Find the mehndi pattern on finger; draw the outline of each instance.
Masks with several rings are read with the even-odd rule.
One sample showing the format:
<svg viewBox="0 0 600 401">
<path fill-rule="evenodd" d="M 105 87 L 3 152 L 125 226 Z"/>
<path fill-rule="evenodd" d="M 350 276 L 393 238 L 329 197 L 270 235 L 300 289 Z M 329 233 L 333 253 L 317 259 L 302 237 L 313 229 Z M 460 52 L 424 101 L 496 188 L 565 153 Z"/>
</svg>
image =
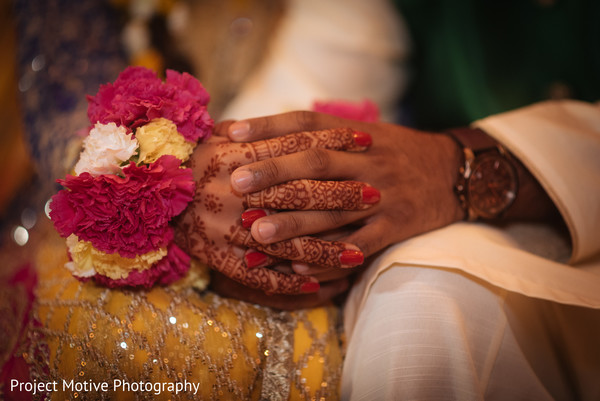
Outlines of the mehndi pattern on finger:
<svg viewBox="0 0 600 401">
<path fill-rule="evenodd" d="M 357 258 L 347 259 L 348 263 L 343 263 L 341 257 L 348 248 L 347 244 L 337 241 L 325 241 L 314 237 L 306 236 L 290 239 L 270 244 L 257 244 L 255 248 L 274 257 L 295 261 L 300 261 L 308 264 L 327 267 L 348 267 L 355 266 L 363 262 L 356 263 Z M 351 250 L 356 255 L 363 253 L 359 251 Z"/>
<path fill-rule="evenodd" d="M 315 131 L 304 131 L 249 144 L 253 149 L 255 153 L 257 161 L 303 151 L 313 148 L 317 148 L 334 150 L 357 151 L 363 151 L 369 146 L 371 142 L 368 134 L 354 130 L 350 128 L 333 128 Z"/>
<path fill-rule="evenodd" d="M 245 205 L 250 208 L 266 208 L 284 210 L 363 210 L 370 207 L 379 200 L 379 191 L 361 182 L 353 181 L 322 181 L 301 179 L 303 180 L 292 180 L 245 196 Z"/>
<path fill-rule="evenodd" d="M 303 293 L 316 292 L 319 288 L 319 283 L 314 281 L 310 276 L 294 275 L 290 275 L 278 272 L 261 267 L 259 267 L 245 271 L 244 283 L 252 288 L 259 289 L 268 294 L 288 294 L 290 295 Z"/>
</svg>

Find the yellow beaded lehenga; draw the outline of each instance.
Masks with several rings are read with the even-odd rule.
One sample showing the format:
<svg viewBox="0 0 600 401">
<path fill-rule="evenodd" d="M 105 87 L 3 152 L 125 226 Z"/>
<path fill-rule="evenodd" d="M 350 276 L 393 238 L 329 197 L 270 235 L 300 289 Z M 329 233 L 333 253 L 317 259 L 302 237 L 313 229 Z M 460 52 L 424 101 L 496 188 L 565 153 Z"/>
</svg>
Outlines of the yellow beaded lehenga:
<svg viewBox="0 0 600 401">
<path fill-rule="evenodd" d="M 337 328 L 338 312 L 333 306 L 292 312 L 281 312 L 235 300 L 223 298 L 210 292 L 197 292 L 183 281 L 170 287 L 156 287 L 150 290 L 115 290 L 77 281 L 63 266 L 67 260 L 63 239 L 57 237 L 49 227 L 47 236 L 38 246 L 34 261 L 38 274 L 38 283 L 31 321 L 18 351 L 31 368 L 32 377 L 43 382 L 59 381 L 58 391 L 50 393 L 52 399 L 62 400 L 71 398 L 125 400 L 134 398 L 149 399 L 335 399 L 340 376 L 341 358 Z M 72 379 L 76 382 L 109 383 L 112 390 L 115 381 L 142 382 L 148 390 L 148 383 L 189 383 L 188 391 L 178 394 L 160 390 L 129 392 L 120 387 L 113 392 L 78 392 L 69 387 L 63 392 L 63 381 Z M 190 387 L 199 383 L 197 393 Z"/>
<path fill-rule="evenodd" d="M 37 211 L 37 222 L 29 231 L 29 241 L 24 247 L 13 243 L 14 226 L 8 218 L 5 223 L 1 257 L 4 265 L 0 273 L 0 363 L 2 367 L 0 399 L 65 399 L 256 400 L 336 400 L 338 396 L 342 357 L 339 310 L 334 306 L 288 312 L 284 312 L 221 297 L 208 290 L 200 291 L 193 288 L 193 281 L 206 279 L 207 271 L 201 266 L 189 277 L 168 287 L 155 287 L 149 290 L 108 289 L 89 282 L 78 282 L 64 267 L 67 257 L 65 242 L 53 229 L 40 207 L 40 192 L 46 196 L 54 178 L 62 176 L 73 157 L 73 127 L 81 127 L 85 117 L 85 98 L 72 100 L 68 93 L 44 90 L 58 85 L 91 93 L 98 84 L 111 80 L 124 64 L 107 64 L 114 41 L 90 41 L 101 50 L 102 65 L 95 65 L 89 47 L 73 54 L 72 44 L 83 39 L 69 36 L 68 25 L 79 18 L 88 19 L 90 32 L 107 32 L 111 25 L 104 14 L 104 7 L 93 1 L 71 2 L 60 0 L 41 2 L 25 0 L 17 2 L 17 30 L 22 36 L 18 57 L 26 81 L 19 81 L 27 132 L 38 167 L 35 195 L 28 198 L 28 202 L 16 202 L 15 210 L 32 209 Z M 67 35 L 67 46 L 57 38 L 43 36 L 54 29 L 60 31 L 56 36 Z M 84 88 L 79 86 L 78 77 L 93 78 Z M 66 66 L 70 74 L 60 75 L 60 66 Z M 225 2 L 245 6 L 248 1 Z M 78 57 L 77 63 L 65 56 Z M 272 12 L 278 7 L 264 7 Z M 205 2 L 214 8 L 216 2 Z"/>
</svg>

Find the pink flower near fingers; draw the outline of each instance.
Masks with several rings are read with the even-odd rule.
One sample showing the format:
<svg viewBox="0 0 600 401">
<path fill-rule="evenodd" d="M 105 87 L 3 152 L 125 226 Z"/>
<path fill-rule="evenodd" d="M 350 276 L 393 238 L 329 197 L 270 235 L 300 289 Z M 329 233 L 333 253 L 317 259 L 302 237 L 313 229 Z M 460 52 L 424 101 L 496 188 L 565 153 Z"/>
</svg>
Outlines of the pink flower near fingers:
<svg viewBox="0 0 600 401">
<path fill-rule="evenodd" d="M 194 190 L 193 176 L 190 169 L 179 169 L 180 161 L 172 155 L 161 156 L 153 165 L 139 167 L 132 163 L 123 169 L 124 178 L 114 175 L 103 175 L 95 177 L 88 173 L 84 173 L 79 176 L 67 176 L 65 180 L 58 181 L 66 188 L 52 197 L 50 216 L 60 234 L 66 237 L 73 233 L 83 240 L 91 242 L 97 249 L 109 253 L 118 253 L 124 257 L 130 257 L 166 246 L 172 239 L 172 230 L 169 226 L 170 219 L 181 213 L 193 198 Z"/>
<path fill-rule="evenodd" d="M 105 124 L 109 122 L 132 129 L 142 126 L 154 119 L 163 117 L 175 123 L 179 131 L 187 140 L 195 142 L 202 139 L 208 138 L 211 134 L 214 123 L 208 114 L 206 107 L 210 99 L 209 94 L 199 82 L 189 74 L 167 70 L 167 82 L 162 82 L 153 71 L 140 67 L 129 67 L 122 72 L 114 83 L 102 85 L 96 96 L 88 96 L 88 118 L 93 123 L 100 122 Z"/>
</svg>

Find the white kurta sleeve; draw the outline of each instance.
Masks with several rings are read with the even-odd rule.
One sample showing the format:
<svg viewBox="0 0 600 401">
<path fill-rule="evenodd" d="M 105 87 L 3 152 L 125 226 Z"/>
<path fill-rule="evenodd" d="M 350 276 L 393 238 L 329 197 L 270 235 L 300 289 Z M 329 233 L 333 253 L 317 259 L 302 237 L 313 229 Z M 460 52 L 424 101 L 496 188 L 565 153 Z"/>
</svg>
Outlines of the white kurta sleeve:
<svg viewBox="0 0 600 401">
<path fill-rule="evenodd" d="M 560 303 L 600 309 L 600 155 L 600 105 L 573 101 L 549 101 L 475 121 L 473 125 L 483 129 L 507 147 L 530 170 L 554 201 L 569 227 L 572 245 L 570 266 L 563 263 L 563 248 L 568 251 L 561 236 L 542 224 L 522 223 L 499 227 L 480 222 L 460 222 L 409 239 L 391 246 L 373 261 L 354 284 L 346 303 L 345 312 L 345 325 L 347 333 L 351 333 L 373 283 L 388 269 L 402 269 L 413 266 L 446 269 L 464 273 L 503 289 L 532 297 Z M 551 254 L 556 250 L 562 250 L 556 255 Z"/>
<path fill-rule="evenodd" d="M 600 103 L 595 104 L 576 101 L 547 101 L 513 111 L 500 114 L 476 121 L 473 125 L 482 129 L 506 146 L 522 162 L 541 184 L 554 202 L 562 215 L 570 231 L 572 242 L 571 265 L 585 260 L 600 252 Z"/>
</svg>

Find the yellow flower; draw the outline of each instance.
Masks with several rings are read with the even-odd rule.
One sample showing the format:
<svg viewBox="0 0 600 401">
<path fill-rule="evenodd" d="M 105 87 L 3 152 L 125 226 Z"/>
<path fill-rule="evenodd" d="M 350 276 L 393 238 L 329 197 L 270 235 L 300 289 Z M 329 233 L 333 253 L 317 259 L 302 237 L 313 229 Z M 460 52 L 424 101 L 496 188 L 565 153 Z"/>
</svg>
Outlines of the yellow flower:
<svg viewBox="0 0 600 401">
<path fill-rule="evenodd" d="M 89 241 L 80 241 L 76 235 L 72 234 L 66 240 L 72 260 L 73 261 L 65 265 L 75 275 L 81 277 L 90 277 L 97 273 L 104 275 L 114 280 L 126 278 L 132 270 L 140 271 L 148 269 L 155 263 L 167 255 L 167 249 L 163 248 L 140 255 L 138 255 L 134 258 L 126 258 L 121 256 L 117 253 L 112 254 L 108 254 L 97 249 Z"/>
<path fill-rule="evenodd" d="M 184 137 L 178 132 L 175 124 L 169 120 L 164 118 L 159 118 L 151 121 L 147 124 L 137 129 L 135 135 L 140 147 L 139 162 L 148 164 L 155 161 L 163 155 L 172 155 L 184 162 L 188 159 L 194 149 L 195 143 L 186 141 Z"/>
<path fill-rule="evenodd" d="M 210 282 L 210 269 L 207 265 L 192 257 L 190 261 L 190 268 L 184 277 L 174 282 L 170 287 L 176 290 L 183 290 L 190 287 L 200 291 L 206 290 Z"/>
</svg>

